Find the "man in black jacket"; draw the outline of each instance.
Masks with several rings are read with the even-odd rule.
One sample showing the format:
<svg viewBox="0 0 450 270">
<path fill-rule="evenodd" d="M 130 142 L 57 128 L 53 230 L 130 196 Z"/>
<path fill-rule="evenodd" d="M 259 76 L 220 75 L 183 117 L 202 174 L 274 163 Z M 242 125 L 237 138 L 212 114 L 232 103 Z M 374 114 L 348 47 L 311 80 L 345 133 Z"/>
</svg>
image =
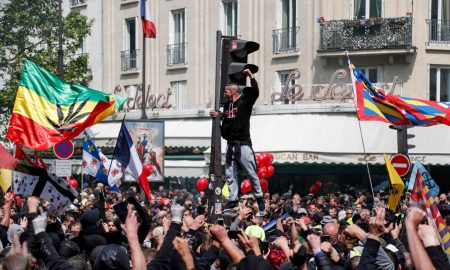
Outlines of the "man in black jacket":
<svg viewBox="0 0 450 270">
<path fill-rule="evenodd" d="M 225 211 L 230 210 L 237 210 L 238 204 L 238 181 L 237 176 L 238 164 L 244 169 L 251 182 L 253 191 L 257 200 L 260 215 L 265 215 L 265 206 L 258 176 L 256 175 L 257 167 L 250 137 L 250 118 L 253 107 L 259 95 L 259 88 L 254 76 L 249 69 L 244 69 L 243 74 L 251 79 L 251 87 L 245 87 L 241 96 L 238 84 L 227 84 L 225 87 L 225 94 L 229 100 L 224 106 L 224 112 L 221 116 L 222 122 L 221 129 L 221 135 L 227 142 L 227 148 L 225 170 L 227 180 L 230 193 L 230 200 L 224 208 Z M 219 112 L 213 110 L 209 113 L 212 117 L 216 117 L 220 116 Z"/>
</svg>

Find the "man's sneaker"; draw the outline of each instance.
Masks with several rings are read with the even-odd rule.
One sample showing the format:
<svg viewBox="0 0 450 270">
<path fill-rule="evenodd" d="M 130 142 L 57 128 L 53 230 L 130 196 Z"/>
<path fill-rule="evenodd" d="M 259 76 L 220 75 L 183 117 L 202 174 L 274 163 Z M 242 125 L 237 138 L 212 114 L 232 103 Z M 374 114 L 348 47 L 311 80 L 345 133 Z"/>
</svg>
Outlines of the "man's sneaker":
<svg viewBox="0 0 450 270">
<path fill-rule="evenodd" d="M 229 201 L 225 204 L 224 209 L 223 211 L 226 212 L 238 211 L 239 207 L 239 203 L 236 199 L 236 201 Z"/>
<path fill-rule="evenodd" d="M 257 204 L 258 204 L 259 214 L 258 212 L 257 216 L 265 216 L 267 214 L 265 210 L 265 203 L 263 198 L 261 196 L 260 198 L 256 198 Z"/>
</svg>

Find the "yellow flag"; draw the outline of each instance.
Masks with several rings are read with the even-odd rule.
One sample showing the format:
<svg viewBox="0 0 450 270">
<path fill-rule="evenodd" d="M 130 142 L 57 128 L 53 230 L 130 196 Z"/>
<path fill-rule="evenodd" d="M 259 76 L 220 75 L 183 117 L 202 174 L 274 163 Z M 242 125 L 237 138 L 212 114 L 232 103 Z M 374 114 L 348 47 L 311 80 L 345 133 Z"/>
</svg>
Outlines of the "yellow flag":
<svg viewBox="0 0 450 270">
<path fill-rule="evenodd" d="M 225 181 L 225 183 L 222 189 L 222 194 L 223 198 L 228 199 L 229 195 L 229 190 L 227 181 Z"/>
<path fill-rule="evenodd" d="M 12 171 L 7 169 L 0 169 L 0 186 L 3 191 L 4 192 L 8 192 L 6 191 L 10 188 L 12 180 Z"/>
<path fill-rule="evenodd" d="M 390 182 L 390 189 L 388 202 L 388 206 L 390 210 L 395 211 L 402 195 L 405 186 L 401 178 L 396 171 L 390 161 L 385 154 L 384 156 L 387 170 L 389 174 Z"/>
</svg>

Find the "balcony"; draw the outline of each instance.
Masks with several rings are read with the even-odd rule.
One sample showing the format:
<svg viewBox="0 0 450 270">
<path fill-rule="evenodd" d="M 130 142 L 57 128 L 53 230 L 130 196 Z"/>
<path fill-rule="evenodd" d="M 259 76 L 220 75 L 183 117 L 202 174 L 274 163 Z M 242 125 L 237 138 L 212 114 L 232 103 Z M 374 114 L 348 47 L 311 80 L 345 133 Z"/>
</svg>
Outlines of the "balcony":
<svg viewBox="0 0 450 270">
<path fill-rule="evenodd" d="M 288 28 L 273 30 L 273 35 L 272 33 L 273 41 L 273 54 L 279 54 L 286 53 L 295 52 L 299 51 L 297 38 L 300 27 L 291 27 L 293 28 Z"/>
<path fill-rule="evenodd" d="M 446 45 L 450 44 L 450 21 L 446 20 L 429 19 L 427 20 L 428 28 L 428 44 L 442 44 Z"/>
<path fill-rule="evenodd" d="M 177 44 L 173 44 L 167 45 L 167 66 L 171 67 L 175 66 L 186 65 L 187 63 L 187 58 L 186 51 L 187 43 L 179 43 Z"/>
<path fill-rule="evenodd" d="M 321 24 L 320 31 L 320 46 L 318 52 L 319 56 L 338 56 L 343 55 L 345 50 L 354 51 L 353 55 L 358 54 L 369 55 L 367 54 L 384 55 L 390 55 L 393 62 L 393 54 L 400 54 L 409 55 L 413 53 L 412 49 L 416 49 L 412 45 L 412 17 L 382 18 L 376 18 L 365 20 L 337 20 L 327 21 Z"/>
<path fill-rule="evenodd" d="M 121 51 L 121 67 L 122 71 L 128 71 L 137 70 L 139 69 L 138 64 L 138 50 L 134 49 L 136 50 L 133 50 Z"/>
</svg>

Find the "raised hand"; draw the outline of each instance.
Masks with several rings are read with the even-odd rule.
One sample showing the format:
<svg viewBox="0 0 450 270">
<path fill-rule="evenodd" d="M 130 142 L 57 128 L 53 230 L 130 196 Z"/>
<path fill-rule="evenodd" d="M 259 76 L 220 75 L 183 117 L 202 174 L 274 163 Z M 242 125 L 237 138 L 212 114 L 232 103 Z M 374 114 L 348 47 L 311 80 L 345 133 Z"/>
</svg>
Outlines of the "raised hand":
<svg viewBox="0 0 450 270">
<path fill-rule="evenodd" d="M 28 262 L 28 249 L 27 244 L 25 241 L 21 246 L 19 239 L 16 232 L 14 230 L 13 232 L 13 244 L 10 250 L 7 254 L 4 260 L 4 264 L 8 270 L 9 269 L 24 270 L 27 268 Z"/>
</svg>

